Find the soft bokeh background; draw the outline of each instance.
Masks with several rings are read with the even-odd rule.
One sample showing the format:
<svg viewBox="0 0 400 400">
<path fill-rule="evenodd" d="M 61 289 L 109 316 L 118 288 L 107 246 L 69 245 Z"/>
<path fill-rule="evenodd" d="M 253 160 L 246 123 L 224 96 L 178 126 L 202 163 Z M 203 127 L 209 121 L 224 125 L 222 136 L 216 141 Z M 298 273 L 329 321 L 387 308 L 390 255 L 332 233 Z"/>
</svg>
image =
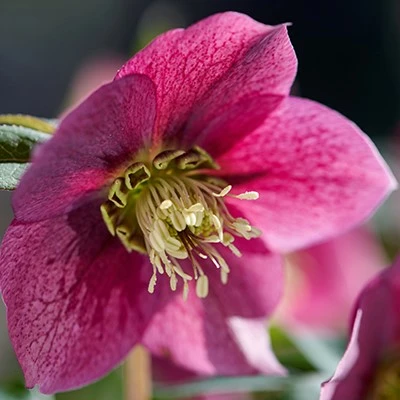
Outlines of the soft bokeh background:
<svg viewBox="0 0 400 400">
<path fill-rule="evenodd" d="M 100 83 L 111 79 L 115 71 L 125 60 L 157 34 L 173 27 L 183 27 L 212 13 L 225 10 L 241 11 L 268 25 L 291 21 L 290 33 L 299 61 L 299 73 L 294 89 L 296 94 L 319 101 L 338 110 L 361 126 L 384 153 L 396 174 L 400 174 L 400 2 L 396 0 L 338 0 L 330 2 L 315 0 L 82 0 L 0 0 L 0 113 L 22 113 L 55 119 Z M 345 331 L 351 302 L 366 279 L 388 263 L 399 249 L 400 227 L 399 197 L 395 195 L 377 215 L 368 231 L 363 228 L 335 241 L 317 246 L 299 254 L 291 255 L 287 267 L 288 283 L 287 296 L 277 313 L 276 322 L 290 332 L 311 330 L 332 338 Z M 21 375 L 9 344 L 5 322 L 5 310 L 0 308 L 0 389 L 26 396 L 22 387 Z M 56 396 L 61 400 L 122 399 L 122 371 L 118 370 L 100 383 L 82 391 Z M 225 386 L 259 392 L 256 398 L 290 398 L 260 393 L 267 387 L 279 386 L 282 382 L 248 379 L 237 382 L 226 380 L 206 383 L 202 386 L 221 391 Z M 293 364 L 293 344 L 306 353 L 307 342 L 292 343 L 277 329 L 273 334 L 282 360 Z M 0 197 L 0 237 L 11 220 L 10 193 L 1 192 Z M 300 385 L 296 398 L 312 399 L 320 380 L 312 375 Z M 317 361 L 308 359 L 314 367 L 307 366 L 306 360 L 295 360 L 293 368 L 315 370 Z M 320 298 L 320 308 L 308 313 L 310 302 Z M 6 394 L 0 391 L 0 399 L 7 399 Z M 192 398 L 189 386 L 186 396 Z M 178 395 L 172 391 L 172 399 Z"/>
</svg>

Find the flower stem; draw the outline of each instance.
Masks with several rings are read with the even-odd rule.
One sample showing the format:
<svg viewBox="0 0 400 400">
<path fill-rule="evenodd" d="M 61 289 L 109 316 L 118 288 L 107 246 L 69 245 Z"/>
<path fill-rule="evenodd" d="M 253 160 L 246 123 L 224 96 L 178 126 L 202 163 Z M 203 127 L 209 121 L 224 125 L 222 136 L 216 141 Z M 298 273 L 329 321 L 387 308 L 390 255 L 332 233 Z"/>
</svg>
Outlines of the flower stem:
<svg viewBox="0 0 400 400">
<path fill-rule="evenodd" d="M 150 400 L 152 397 L 152 384 L 151 361 L 150 353 L 141 345 L 136 345 L 126 360 L 125 365 L 124 378 L 125 400 Z"/>
</svg>

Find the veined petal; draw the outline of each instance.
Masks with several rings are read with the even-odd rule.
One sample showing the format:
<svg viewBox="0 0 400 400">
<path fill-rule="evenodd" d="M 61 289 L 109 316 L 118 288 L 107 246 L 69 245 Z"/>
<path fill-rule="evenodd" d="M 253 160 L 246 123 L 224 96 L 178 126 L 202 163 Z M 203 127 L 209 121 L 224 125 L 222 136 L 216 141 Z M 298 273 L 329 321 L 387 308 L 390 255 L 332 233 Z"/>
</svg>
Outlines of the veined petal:
<svg viewBox="0 0 400 400">
<path fill-rule="evenodd" d="M 229 148 L 237 141 L 259 126 L 278 106 L 286 97 L 294 80 L 297 68 L 297 60 L 288 36 L 286 24 L 275 27 L 254 44 L 230 69 L 227 74 L 211 88 L 194 110 L 185 129 L 184 141 L 196 141 L 215 157 Z"/>
<path fill-rule="evenodd" d="M 0 282 L 2 294 L 7 308 L 8 326 L 11 340 L 22 368 L 29 388 L 38 385 L 44 394 L 67 390 L 81 386 L 101 377 L 118 364 L 140 338 L 155 309 L 156 298 L 147 292 L 148 281 L 151 274 L 151 267 L 143 268 L 148 261 L 137 253 L 128 253 L 118 241 L 111 239 L 98 212 L 98 206 L 93 204 L 56 219 L 29 224 L 22 224 L 14 221 L 6 233 L 0 254 L 1 270 Z"/>
<path fill-rule="evenodd" d="M 272 250 L 283 252 L 291 251 L 321 241 L 348 230 L 366 219 L 396 186 L 393 176 L 372 143 L 355 125 L 339 114 L 317 103 L 308 100 L 296 98 L 288 98 L 277 111 L 268 118 L 265 123 L 234 146 L 217 160 L 221 167 L 221 171 L 239 193 L 248 190 L 257 190 L 261 198 L 250 205 L 244 202 L 229 199 L 252 224 L 263 230 L 262 237 Z"/>
<path fill-rule="evenodd" d="M 32 165 L 23 177 L 18 188 L 13 197 L 13 204 L 15 215 L 18 220 L 27 222 L 38 221 L 60 215 L 80 205 L 104 186 L 114 176 L 116 171 L 124 167 L 144 145 L 149 143 L 154 122 L 156 105 L 154 85 L 148 77 L 141 75 L 132 75 L 123 79 L 104 85 L 90 96 L 73 111 L 63 119 L 56 133 L 49 141 L 38 148 L 34 155 Z"/>
<path fill-rule="evenodd" d="M 283 261 L 281 256 L 275 254 L 271 254 L 264 246 L 261 239 L 256 239 L 248 240 L 236 238 L 235 244 L 243 255 L 239 258 L 226 248 L 221 250 L 220 253 L 227 263 L 230 269 L 228 276 L 228 283 L 222 284 L 220 277 L 220 270 L 211 267 L 207 269 L 207 274 L 210 280 L 211 294 L 227 316 L 237 316 L 247 318 L 264 318 L 271 315 L 280 300 L 283 293 L 283 284 L 284 280 L 283 271 Z"/>
<path fill-rule="evenodd" d="M 284 99 L 284 96 L 278 95 L 254 93 L 249 93 L 248 96 L 244 97 L 236 102 L 209 121 L 204 120 L 194 122 L 194 125 L 198 124 L 198 126 L 190 126 L 185 129 L 186 135 L 184 141 L 190 139 L 198 143 L 211 155 L 216 158 L 254 130 L 258 128 L 281 103 Z M 198 128 L 204 128 L 202 131 Z"/>
<path fill-rule="evenodd" d="M 160 311 L 155 316 L 144 336 L 144 343 L 152 353 L 158 356 L 168 356 L 173 362 L 198 374 L 209 375 L 221 374 L 225 375 L 248 374 L 260 372 L 271 375 L 280 375 L 285 373 L 273 354 L 271 349 L 264 319 L 248 319 L 237 317 L 231 317 L 225 313 L 224 308 L 211 292 L 206 299 L 200 299 L 195 295 L 195 291 L 192 287 L 186 302 L 181 296 L 177 296 Z"/>
<path fill-rule="evenodd" d="M 271 94 L 287 94 L 293 81 L 296 68 L 296 59 L 287 39 L 278 39 L 276 34 L 272 35 L 277 28 L 258 23 L 246 15 L 230 12 L 211 16 L 183 30 L 170 31 L 156 38 L 152 43 L 126 63 L 118 73 L 117 78 L 134 73 L 142 73 L 150 77 L 156 84 L 158 108 L 154 140 L 157 144 L 160 140 L 176 139 L 180 135 L 186 140 L 183 127 L 192 111 L 198 104 L 201 108 L 193 126 L 193 138 L 201 127 L 207 125 L 209 119 L 214 117 L 219 113 L 218 108 L 230 106 L 234 102 L 239 100 L 236 96 L 242 92 L 244 82 L 250 86 L 243 92 L 243 96 L 260 89 L 260 81 L 264 78 L 268 78 L 264 85 L 269 87 Z M 262 63 L 252 62 L 264 51 L 268 43 L 271 58 L 263 66 L 264 70 L 259 69 Z M 224 98 L 215 100 L 212 93 L 215 85 L 220 82 L 218 87 Z M 285 63 L 279 63 L 283 58 Z M 275 46 L 278 50 L 274 53 Z M 249 76 L 254 75 L 254 80 Z"/>
</svg>

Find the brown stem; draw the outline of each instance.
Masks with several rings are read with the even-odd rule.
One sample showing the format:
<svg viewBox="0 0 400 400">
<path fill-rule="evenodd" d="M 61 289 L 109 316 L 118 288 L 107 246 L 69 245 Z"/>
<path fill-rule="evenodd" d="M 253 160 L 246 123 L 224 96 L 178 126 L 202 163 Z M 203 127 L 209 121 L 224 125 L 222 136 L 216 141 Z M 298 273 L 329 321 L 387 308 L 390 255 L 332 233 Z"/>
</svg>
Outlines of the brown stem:
<svg viewBox="0 0 400 400">
<path fill-rule="evenodd" d="M 126 360 L 125 365 L 124 378 L 125 400 L 150 400 L 152 397 L 152 384 L 151 361 L 150 353 L 142 345 L 137 345 L 131 352 Z"/>
</svg>

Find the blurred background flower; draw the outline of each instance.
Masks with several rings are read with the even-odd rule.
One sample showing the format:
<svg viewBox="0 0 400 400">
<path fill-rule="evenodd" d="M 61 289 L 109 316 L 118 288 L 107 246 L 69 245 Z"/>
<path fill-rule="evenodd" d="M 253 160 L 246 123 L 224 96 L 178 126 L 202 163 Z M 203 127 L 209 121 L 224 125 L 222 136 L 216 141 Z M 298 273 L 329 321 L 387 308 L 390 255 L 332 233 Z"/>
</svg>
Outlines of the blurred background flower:
<svg viewBox="0 0 400 400">
<path fill-rule="evenodd" d="M 269 24 L 292 22 L 289 32 L 299 60 L 299 71 L 296 84 L 296 94 L 319 101 L 339 111 L 357 123 L 374 141 L 387 157 L 395 172 L 400 170 L 396 165 L 400 163 L 399 141 L 400 101 L 400 3 L 396 0 L 338 0 L 330 3 L 317 0 L 142 0 L 34 0 L 0 0 L 0 113 L 23 113 L 52 118 L 59 116 L 102 83 L 112 79 L 117 68 L 131 55 L 159 33 L 173 27 L 184 26 L 214 12 L 232 10 L 243 12 L 260 21 Z M 335 337 L 346 329 L 351 303 L 363 285 L 377 269 L 384 267 L 400 248 L 400 213 L 395 195 L 378 214 L 368 229 L 360 228 L 331 241 L 288 256 L 286 298 L 277 317 L 277 324 L 283 325 L 288 332 L 306 329 L 316 330 L 327 337 Z M 0 307 L 0 399 L 8 399 L 5 393 L 33 400 L 38 394 L 28 395 L 22 388 L 20 371 L 8 342 L 4 309 Z M 122 399 L 122 374 L 119 368 L 107 378 L 83 390 L 57 395 L 57 400 Z M 333 368 L 324 377 L 310 380 L 293 390 L 291 399 L 318 399 L 318 384 L 333 373 Z M 300 364 L 311 372 L 317 369 L 305 360 L 292 359 L 294 344 L 288 337 L 277 340 L 275 345 L 282 358 L 290 356 L 294 371 Z M 284 399 L 274 390 L 269 395 L 264 394 L 268 385 L 275 389 L 275 382 L 240 381 L 241 391 L 257 390 L 256 399 Z M 0 236 L 11 220 L 10 193 L 0 192 Z M 220 394 L 223 390 L 213 391 Z"/>
<path fill-rule="evenodd" d="M 347 330 L 353 304 L 361 290 L 371 277 L 386 266 L 385 254 L 376 237 L 369 227 L 360 227 L 327 242 L 316 245 L 304 250 L 286 256 L 286 274 L 287 278 L 285 296 L 280 306 L 278 320 L 292 329 L 313 328 L 326 334 L 343 333 Z"/>
</svg>

